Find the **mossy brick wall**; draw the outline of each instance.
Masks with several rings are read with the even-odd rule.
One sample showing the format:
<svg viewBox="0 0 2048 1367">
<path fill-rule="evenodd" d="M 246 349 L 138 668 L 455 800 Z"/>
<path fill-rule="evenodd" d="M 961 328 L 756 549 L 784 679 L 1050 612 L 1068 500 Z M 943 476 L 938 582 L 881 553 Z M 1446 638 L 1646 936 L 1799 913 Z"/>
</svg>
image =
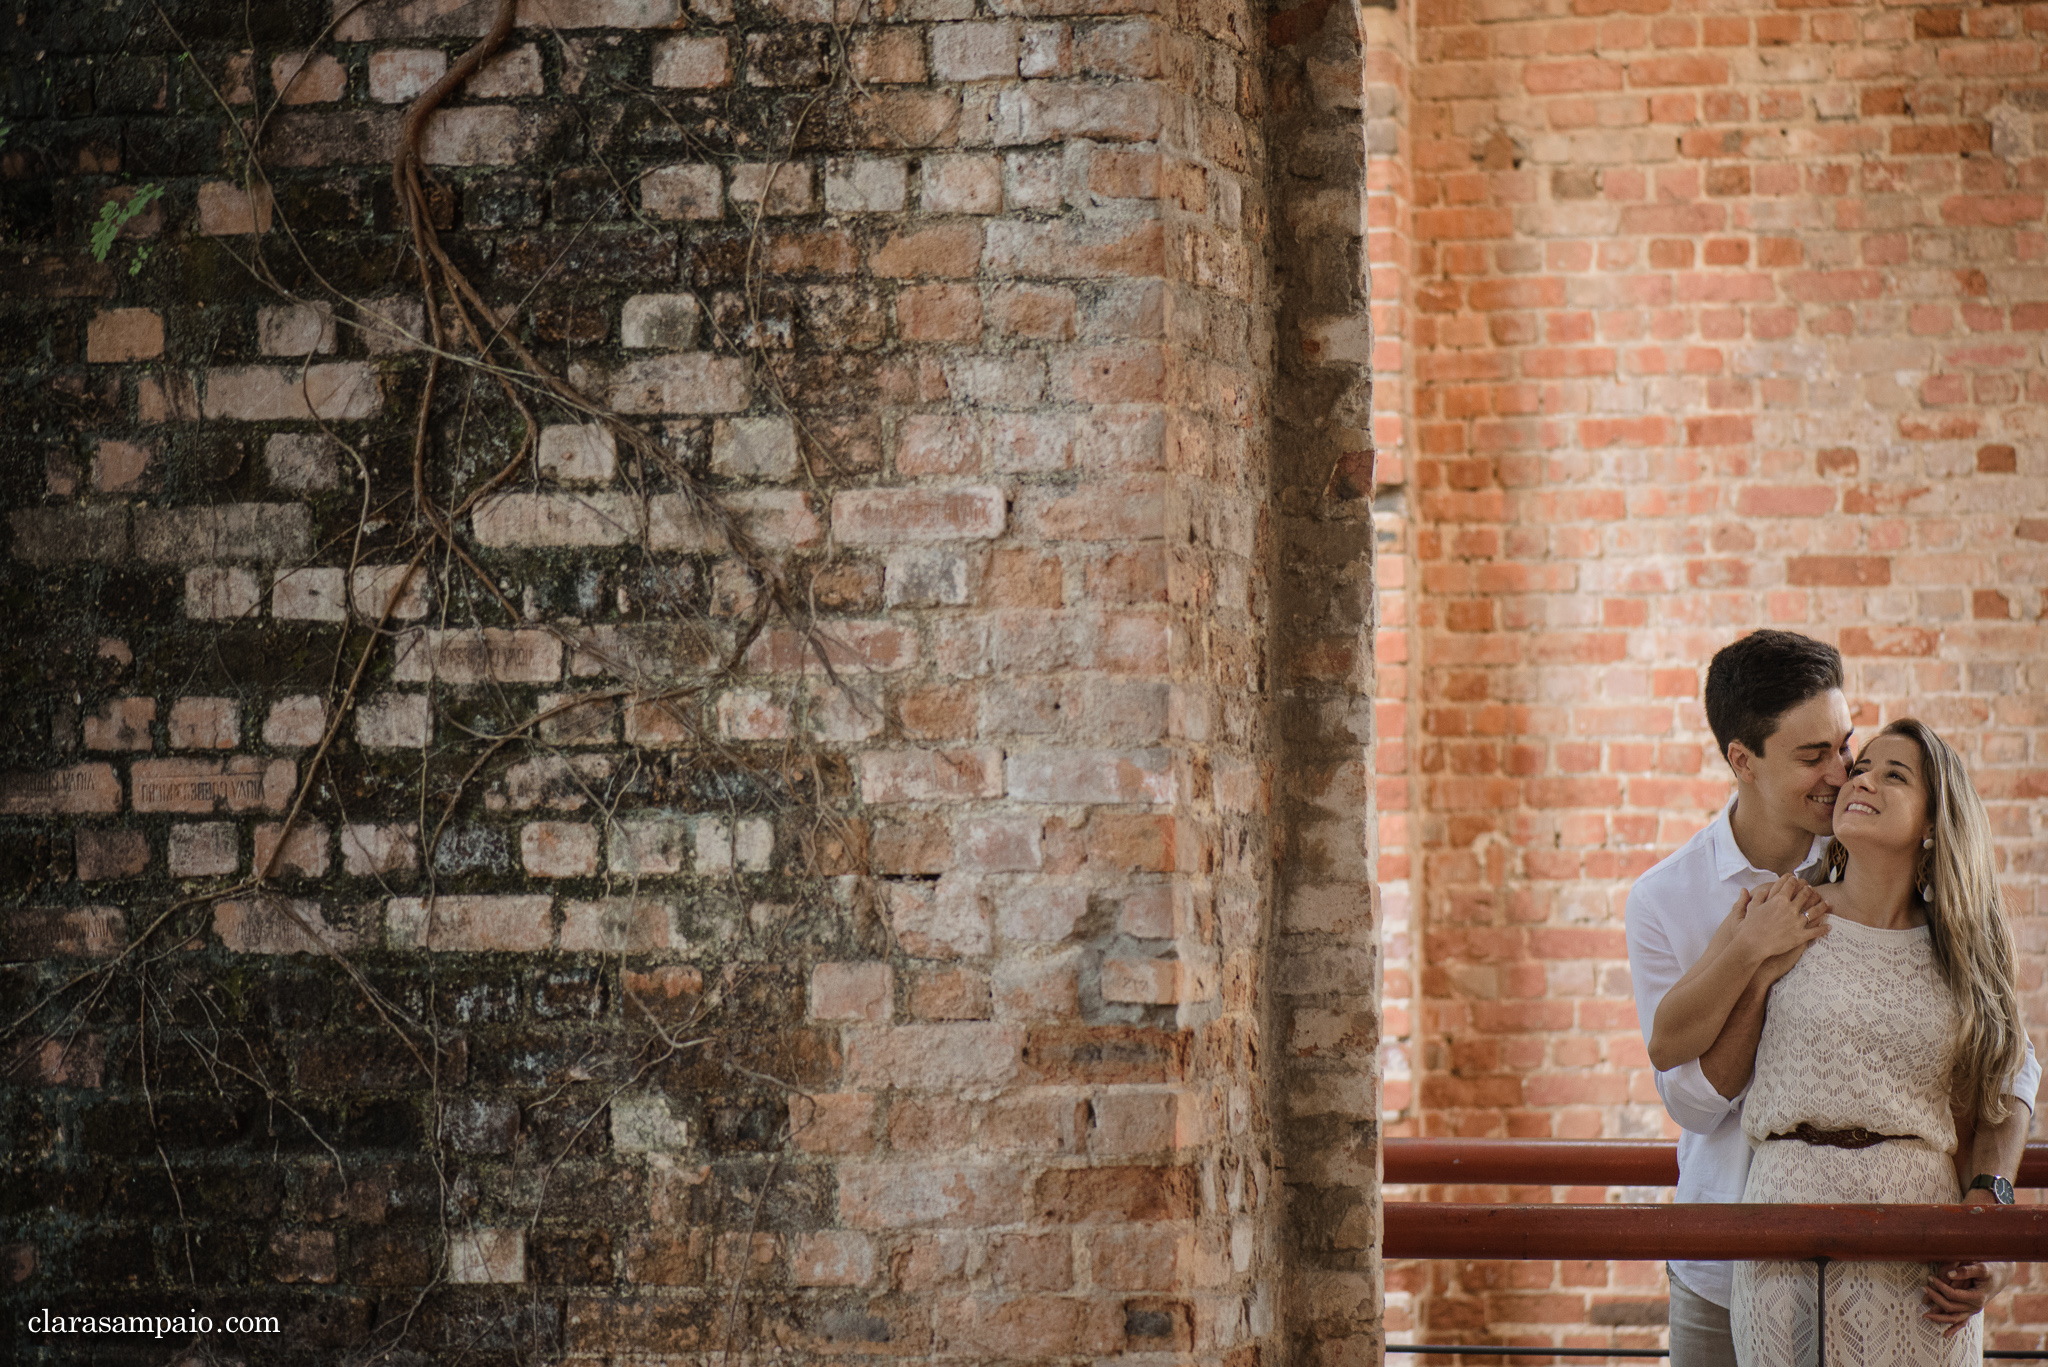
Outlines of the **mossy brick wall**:
<svg viewBox="0 0 2048 1367">
<path fill-rule="evenodd" d="M 1382 874 L 1392 928 L 1405 914 L 1414 934 L 1387 940 L 1387 1094 L 1391 1132 L 1558 1137 L 1668 1135 L 1636 1031 L 1623 944 L 1622 902 L 1631 879 L 1710 818 L 1729 788 L 1699 707 L 1703 666 L 1716 648 L 1755 624 L 1801 629 L 1842 647 L 1860 730 L 1908 713 L 1928 719 L 1964 751 L 1991 810 L 2036 1048 L 2048 1043 L 2048 923 L 2042 906 L 2044 606 L 2048 457 L 2041 427 L 2048 13 L 2041 5 L 1723 3 L 1587 0 L 1565 5 L 1427 0 L 1392 17 L 1368 76 L 1377 180 L 1373 276 L 1383 319 L 1378 387 L 1412 392 L 1381 445 Z M 1388 1329 L 1419 1339 L 1627 1346 L 1657 1341 L 1663 1316 L 1661 1267 L 1584 1263 L 1413 1265 L 1390 1273 Z M 1989 1345 L 2026 1349 L 2048 1343 L 2048 1301 L 2038 1268 L 1993 1310 Z M 1619 1192 L 1492 1188 L 1432 1192 L 1471 1199 L 1602 1200 Z"/>
<path fill-rule="evenodd" d="M 539 435 L 512 482 L 426 541 L 415 496 L 452 508 L 520 450 L 527 426 L 493 378 L 451 359 L 427 392 L 421 301 L 389 169 L 405 109 L 487 26 L 482 4 L 36 7 L 7 27 L 0 162 L 8 655 L 0 785 L 0 995 L 10 1022 L 1 1277 L 10 1325 L 34 1309 L 279 1315 L 281 1337 L 209 1344 L 243 1361 L 689 1361 L 726 1350 L 838 1359 L 1368 1360 L 1377 1347 L 1373 934 L 1367 815 L 1370 456 L 1356 13 L 1341 5 L 1268 16 L 1229 4 L 535 0 L 499 54 L 427 123 L 428 216 L 501 325 L 593 399 L 659 440 L 670 466 L 640 458 L 598 419 L 523 388 Z M 686 497 L 708 487 L 788 577 L 832 670 Z M 1284 1183 L 1273 1146 L 1276 1108 L 1322 1126 Z M 87 243 L 106 205 L 161 188 L 96 261 Z M 98 1342 L 95 1361 L 161 1361 L 164 1348 Z M 42 1340 L 27 1360 L 76 1361 L 77 1344 Z"/>
</svg>

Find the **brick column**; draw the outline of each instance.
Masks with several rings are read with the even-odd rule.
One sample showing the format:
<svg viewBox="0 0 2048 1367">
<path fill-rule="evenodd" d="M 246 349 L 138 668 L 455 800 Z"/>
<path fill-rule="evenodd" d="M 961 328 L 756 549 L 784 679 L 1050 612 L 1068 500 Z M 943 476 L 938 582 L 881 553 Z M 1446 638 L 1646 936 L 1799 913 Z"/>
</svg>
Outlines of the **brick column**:
<svg viewBox="0 0 2048 1367">
<path fill-rule="evenodd" d="M 1381 913 L 1381 1122 L 1389 1136 L 1419 1133 L 1417 1020 L 1421 1007 L 1414 913 L 1423 876 L 1413 762 L 1421 712 L 1412 705 L 1423 634 L 1412 630 L 1415 605 L 1409 445 L 1413 382 L 1410 348 L 1414 265 L 1412 184 L 1414 6 L 1365 9 L 1368 247 L 1375 343 L 1373 351 L 1375 586 L 1376 590 L 1374 771 L 1379 851 L 1376 863 Z M 1427 1264 L 1394 1263 L 1384 1271 L 1388 1341 L 1415 1342 L 1415 1290 L 1431 1274 Z M 1414 1199 L 1411 1188 L 1387 1187 L 1385 1199 Z"/>
<path fill-rule="evenodd" d="M 1364 29 L 1354 6 L 1312 4 L 1275 13 L 1269 21 L 1273 143 L 1289 152 L 1276 162 L 1274 239 L 1279 330 L 1276 377 L 1274 649 L 1277 891 L 1272 948 L 1274 1044 L 1282 1053 L 1272 1090 L 1289 1191 L 1282 1254 L 1293 1267 L 1286 1347 L 1292 1361 L 1337 1364 L 1376 1362 L 1382 1341 L 1378 1163 L 1380 934 L 1374 868 L 1372 501 L 1376 414 L 1372 372 L 1375 332 L 1366 232 Z"/>
</svg>

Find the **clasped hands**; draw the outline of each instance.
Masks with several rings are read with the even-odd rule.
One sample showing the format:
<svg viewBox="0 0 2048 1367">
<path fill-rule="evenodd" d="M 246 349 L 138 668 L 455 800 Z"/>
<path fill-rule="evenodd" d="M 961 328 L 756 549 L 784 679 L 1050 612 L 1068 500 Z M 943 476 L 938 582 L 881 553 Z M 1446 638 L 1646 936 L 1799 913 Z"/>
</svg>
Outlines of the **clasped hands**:
<svg viewBox="0 0 2048 1367">
<path fill-rule="evenodd" d="M 1828 920 L 1831 910 L 1818 891 L 1791 873 L 1772 884 L 1742 892 L 1730 914 L 1735 924 L 1733 947 L 1748 961 L 1757 964 L 1757 975 L 1763 986 L 1774 982 L 1793 967 L 1808 944 L 1829 934 Z"/>
<path fill-rule="evenodd" d="M 1963 1329 L 1971 1318 L 1982 1311 L 1988 1303 L 2009 1280 L 2013 1269 L 2010 1263 L 1946 1262 L 1937 1265 L 1925 1288 L 1925 1319 L 1946 1326 L 1943 1337 L 1952 1337 Z"/>
</svg>

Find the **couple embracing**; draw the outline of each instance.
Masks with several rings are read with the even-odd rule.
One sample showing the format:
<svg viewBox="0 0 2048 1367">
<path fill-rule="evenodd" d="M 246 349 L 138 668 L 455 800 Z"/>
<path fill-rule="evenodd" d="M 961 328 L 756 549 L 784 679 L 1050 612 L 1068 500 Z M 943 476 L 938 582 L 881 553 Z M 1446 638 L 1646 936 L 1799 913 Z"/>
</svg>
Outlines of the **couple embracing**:
<svg viewBox="0 0 2048 1367">
<path fill-rule="evenodd" d="M 2041 1073 L 2019 1018 L 2012 933 L 2000 906 L 1988 818 L 1957 752 L 1921 722 L 1900 719 L 1854 750 L 1839 653 L 1793 632 L 1757 631 L 1714 656 L 1703 693 L 1708 722 L 1737 782 L 1735 796 L 1719 817 L 1638 880 L 1627 899 L 1627 938 L 1634 993 L 1660 1096 L 1681 1130 L 1679 1201 L 1818 1203 L 2009 1203 Z M 2003 1265 L 1902 1263 L 1840 1264 L 1827 1278 L 1827 1367 L 1955 1367 L 1981 1361 L 1982 1308 L 2006 1274 Z M 1673 1367 L 1811 1367 L 1815 1357 L 1815 1276 L 1807 1263 L 1672 1262 L 1669 1336 Z"/>
</svg>

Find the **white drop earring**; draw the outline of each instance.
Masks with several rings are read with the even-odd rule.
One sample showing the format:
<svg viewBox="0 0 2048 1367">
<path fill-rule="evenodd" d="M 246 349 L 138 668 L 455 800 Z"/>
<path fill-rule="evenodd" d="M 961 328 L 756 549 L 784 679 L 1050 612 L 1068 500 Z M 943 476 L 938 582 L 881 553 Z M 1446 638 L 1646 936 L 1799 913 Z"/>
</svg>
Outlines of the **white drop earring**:
<svg viewBox="0 0 2048 1367">
<path fill-rule="evenodd" d="M 1934 843 L 1931 836 L 1923 838 L 1922 847 L 1925 850 L 1932 850 Z"/>
</svg>

